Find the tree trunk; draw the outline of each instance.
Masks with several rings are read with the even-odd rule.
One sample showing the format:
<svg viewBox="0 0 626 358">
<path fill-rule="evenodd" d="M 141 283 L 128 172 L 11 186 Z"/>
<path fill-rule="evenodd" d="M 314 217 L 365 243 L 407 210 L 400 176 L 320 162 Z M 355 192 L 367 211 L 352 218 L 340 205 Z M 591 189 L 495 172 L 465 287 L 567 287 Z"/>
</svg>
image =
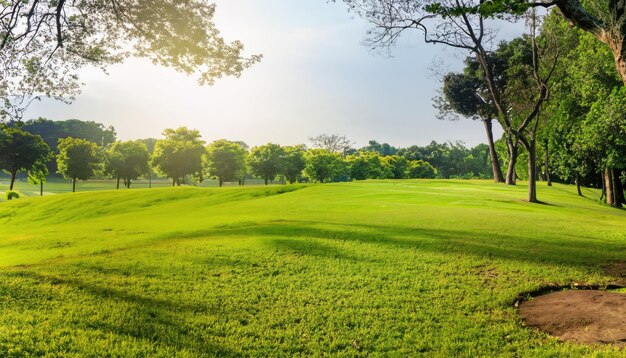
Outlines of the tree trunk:
<svg viewBox="0 0 626 358">
<path fill-rule="evenodd" d="M 265 177 L 264 181 L 266 186 L 267 184 L 268 186 L 268 179 L 269 181 L 268 177 Z"/>
<path fill-rule="evenodd" d="M 127 179 L 127 186 L 126 184 L 127 189 L 130 189 L 131 183 L 131 179 L 129 179 L 131 178 Z"/>
<path fill-rule="evenodd" d="M 581 189 L 580 181 L 580 177 L 578 173 L 577 172 L 575 178 L 575 182 L 577 189 L 577 194 L 582 197 L 583 195 Z"/>
<path fill-rule="evenodd" d="M 621 207 L 621 203 L 618 202 L 614 180 L 613 169 L 609 168 L 605 168 L 604 173 L 604 178 L 606 194 L 606 203 L 611 206 L 616 207 Z"/>
<path fill-rule="evenodd" d="M 551 178 L 549 172 L 549 148 L 548 141 L 546 141 L 545 146 L 545 156 L 544 160 L 545 172 L 545 176 L 547 183 L 548 186 L 552 186 L 552 183 Z"/>
<path fill-rule="evenodd" d="M 223 185 L 223 181 L 221 177 L 218 177 L 219 187 L 222 187 Z"/>
<path fill-rule="evenodd" d="M 40 180 L 40 196 L 43 196 L 43 180 Z"/>
<path fill-rule="evenodd" d="M 172 185 L 173 187 L 176 186 L 176 178 L 173 178 Z"/>
<path fill-rule="evenodd" d="M 72 188 L 72 192 L 75 192 L 76 182 L 76 178 L 73 178 L 72 180 L 73 184 Z"/>
<path fill-rule="evenodd" d="M 500 165 L 495 147 L 493 138 L 492 125 L 492 119 L 484 119 L 483 122 L 486 132 L 488 141 L 490 160 L 491 160 L 493 176 L 494 182 L 501 183 L 505 182 Z"/>
<path fill-rule="evenodd" d="M 528 181 L 529 179 L 528 201 L 532 203 L 538 203 L 537 197 L 536 190 L 537 171 L 536 160 L 536 144 L 534 140 L 533 140 L 528 149 Z"/>
<path fill-rule="evenodd" d="M 149 188 L 153 187 L 152 186 L 152 172 L 153 171 L 149 170 Z"/>
<path fill-rule="evenodd" d="M 11 177 L 9 190 L 12 191 L 14 187 L 14 183 L 16 178 L 17 171 L 12 171 L 11 173 Z"/>
<path fill-rule="evenodd" d="M 614 168 L 613 173 L 613 177 L 615 201 L 619 204 L 626 204 L 626 198 L 624 197 L 624 193 L 623 186 L 620 179 L 620 171 Z"/>
<path fill-rule="evenodd" d="M 506 179 L 505 181 L 507 185 L 516 185 L 516 177 L 515 166 L 517 161 L 518 151 L 518 143 L 507 140 L 507 146 L 509 149 L 509 164 L 507 170 Z"/>
<path fill-rule="evenodd" d="M 600 201 L 602 201 L 605 199 L 606 195 L 606 185 L 605 181 L 604 172 L 601 172 L 601 188 L 602 186 Z"/>
<path fill-rule="evenodd" d="M 119 190 L 120 182 L 120 178 L 118 175 L 117 177 L 116 190 Z"/>
</svg>

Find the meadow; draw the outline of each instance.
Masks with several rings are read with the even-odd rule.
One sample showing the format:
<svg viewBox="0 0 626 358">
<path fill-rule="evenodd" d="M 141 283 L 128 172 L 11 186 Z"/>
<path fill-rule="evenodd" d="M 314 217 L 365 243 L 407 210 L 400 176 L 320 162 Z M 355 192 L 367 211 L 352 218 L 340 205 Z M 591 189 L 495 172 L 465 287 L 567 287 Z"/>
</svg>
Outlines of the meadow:
<svg viewBox="0 0 626 358">
<path fill-rule="evenodd" d="M 141 357 L 254 356 L 502 356 L 625 355 L 612 346 L 586 346 L 560 342 L 539 331 L 524 327 L 514 305 L 520 296 L 549 285 L 570 285 L 574 282 L 603 285 L 612 280 L 601 271 L 604 264 L 626 260 L 626 212 L 600 204 L 598 190 L 584 189 L 585 198 L 577 197 L 575 187 L 563 185 L 540 186 L 537 193 L 544 204 L 526 203 L 526 186 L 509 187 L 484 181 L 424 180 L 394 180 L 328 184 L 257 187 L 196 188 L 190 187 L 95 191 L 19 199 L 0 203 L 0 356 L 128 356 Z"/>
</svg>

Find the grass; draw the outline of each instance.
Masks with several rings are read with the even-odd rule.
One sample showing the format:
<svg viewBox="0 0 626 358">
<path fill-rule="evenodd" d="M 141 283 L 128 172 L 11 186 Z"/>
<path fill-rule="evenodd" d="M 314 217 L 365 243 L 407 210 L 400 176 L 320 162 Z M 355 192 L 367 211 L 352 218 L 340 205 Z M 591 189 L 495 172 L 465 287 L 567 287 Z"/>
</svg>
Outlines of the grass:
<svg viewBox="0 0 626 358">
<path fill-rule="evenodd" d="M 91 179 L 84 181 L 77 181 L 76 188 L 77 192 L 104 190 L 116 190 L 116 181 L 109 179 Z M 51 177 L 49 182 L 44 184 L 44 196 L 58 194 L 68 193 L 72 192 L 72 185 L 71 181 L 56 177 Z M 151 185 L 149 180 L 143 179 L 133 181 L 130 189 L 147 189 L 152 185 L 153 188 L 171 187 L 172 183 L 167 179 L 160 178 L 152 180 Z M 40 196 L 40 186 L 32 184 L 25 180 L 17 180 L 13 188 L 26 196 Z M 9 179 L 5 176 L 0 176 L 0 193 L 4 194 L 9 188 Z M 210 178 L 202 182 L 198 187 L 218 187 L 218 181 Z M 247 179 L 245 185 L 252 186 L 263 185 L 263 180 L 257 179 Z M 223 183 L 226 186 L 238 186 L 236 182 Z M 127 190 L 121 181 L 119 190 Z M 4 196 L 1 196 L 0 201 L 4 200 Z"/>
<path fill-rule="evenodd" d="M 526 187 L 508 187 L 481 181 L 431 181 L 376 181 L 325 185 L 240 188 L 163 188 L 147 190 L 91 192 L 22 199 L 0 204 L 0 356 L 148 356 L 152 357 L 239 356 L 471 356 L 548 356 L 581 355 L 623 356 L 624 352 L 605 346 L 589 347 L 559 342 L 540 332 L 523 327 L 512 304 L 519 295 L 552 283 L 564 285 L 574 282 L 607 283 L 600 267 L 610 261 L 626 261 L 626 212 L 598 204 L 596 190 L 585 189 L 586 198 L 578 198 L 572 186 L 539 187 L 539 195 L 546 205 L 525 203 Z"/>
</svg>

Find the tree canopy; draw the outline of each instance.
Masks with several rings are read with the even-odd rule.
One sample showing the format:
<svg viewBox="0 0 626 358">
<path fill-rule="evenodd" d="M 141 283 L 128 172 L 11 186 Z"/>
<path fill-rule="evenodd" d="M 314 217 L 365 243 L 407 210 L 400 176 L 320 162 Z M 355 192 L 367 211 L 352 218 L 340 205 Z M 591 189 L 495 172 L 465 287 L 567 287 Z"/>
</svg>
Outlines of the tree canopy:
<svg viewBox="0 0 626 358">
<path fill-rule="evenodd" d="M 17 128 L 12 128 L 8 128 L 0 129 L 0 168 L 8 172 L 11 176 L 9 190 L 13 190 L 14 183 L 18 172 L 33 170 L 36 165 L 46 161 L 50 157 L 51 153 L 49 146 L 43 140 L 40 136 L 29 133 Z"/>
<path fill-rule="evenodd" d="M 200 84 L 212 84 L 215 79 L 224 76 L 239 76 L 243 70 L 259 60 L 259 55 L 243 56 L 243 44 L 238 41 L 228 43 L 221 36 L 213 21 L 216 5 L 204 0 L 100 0 L 69 1 L 10 0 L 0 2 L 0 99 L 2 101 L 1 116 L 20 118 L 24 108 L 34 99 L 43 96 L 71 102 L 80 89 L 79 70 L 87 66 L 105 68 L 111 64 L 119 63 L 130 56 L 146 58 L 157 64 L 171 67 L 186 74 L 195 74 Z"/>
<path fill-rule="evenodd" d="M 185 127 L 181 127 L 177 129 L 168 129 L 164 130 L 163 134 L 165 138 L 156 142 L 152 156 L 151 163 L 152 167 L 159 173 L 173 179 L 172 180 L 173 185 L 180 185 L 181 181 L 186 175 L 201 174 L 202 170 L 202 157 L 205 153 L 204 141 L 201 138 L 200 132 L 196 130 L 191 130 Z"/>
<path fill-rule="evenodd" d="M 59 140 L 58 149 L 58 153 L 56 159 L 59 171 L 66 178 L 72 180 L 73 191 L 75 191 L 76 180 L 86 180 L 94 176 L 97 170 L 101 169 L 101 156 L 97 144 L 83 139 L 68 137 Z"/>
</svg>

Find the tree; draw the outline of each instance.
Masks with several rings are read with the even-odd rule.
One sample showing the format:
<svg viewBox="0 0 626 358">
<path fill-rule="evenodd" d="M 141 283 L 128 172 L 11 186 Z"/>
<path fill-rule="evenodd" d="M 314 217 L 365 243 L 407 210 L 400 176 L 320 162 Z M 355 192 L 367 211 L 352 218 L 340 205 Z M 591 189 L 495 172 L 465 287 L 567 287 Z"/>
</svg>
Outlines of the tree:
<svg viewBox="0 0 626 358">
<path fill-rule="evenodd" d="M 397 155 L 392 155 L 388 156 L 382 158 L 383 162 L 387 172 L 388 170 L 390 175 L 391 174 L 390 178 L 397 179 L 404 179 L 408 177 L 408 170 L 410 165 L 409 161 L 405 158 Z"/>
<path fill-rule="evenodd" d="M 292 184 L 298 181 L 306 164 L 305 155 L 305 150 L 304 145 L 297 145 L 293 146 L 287 146 L 283 147 L 284 151 L 284 156 L 282 172 L 285 176 L 289 183 Z"/>
<path fill-rule="evenodd" d="M 304 174 L 309 178 L 314 181 L 322 183 L 330 182 L 343 175 L 347 174 L 348 168 L 342 157 L 339 153 L 333 152 L 326 149 L 318 149 L 309 149 L 306 154 L 306 165 L 304 169 Z"/>
<path fill-rule="evenodd" d="M 61 174 L 66 178 L 72 180 L 72 192 L 75 192 L 76 184 L 76 180 L 86 180 L 94 176 L 96 171 L 101 168 L 101 159 L 99 151 L 99 146 L 95 143 L 85 140 L 77 138 L 68 137 L 59 140 L 58 149 L 58 154 L 56 157 L 57 165 Z"/>
<path fill-rule="evenodd" d="M 50 155 L 50 149 L 40 136 L 36 136 L 16 128 L 5 128 L 0 130 L 0 168 L 8 172 L 11 176 L 9 190 L 13 190 L 15 180 L 17 173 L 32 170 L 35 165 L 43 161 L 46 161 Z"/>
<path fill-rule="evenodd" d="M 252 149 L 248 157 L 248 164 L 252 173 L 264 179 L 265 186 L 267 185 L 269 180 L 273 180 L 276 176 L 283 171 L 285 152 L 283 148 L 278 144 L 268 143 L 268 144 L 252 148 Z"/>
<path fill-rule="evenodd" d="M 201 174 L 202 170 L 202 157 L 206 151 L 204 144 L 199 131 L 195 130 L 191 130 L 185 127 L 181 127 L 177 129 L 166 129 L 163 133 L 166 139 L 158 140 L 155 145 L 151 160 L 152 167 L 159 173 L 167 177 L 172 178 L 172 186 L 180 185 L 181 180 L 187 175 Z"/>
<path fill-rule="evenodd" d="M 496 116 L 495 109 L 491 101 L 486 87 L 484 81 L 477 77 L 463 73 L 450 73 L 444 76 L 442 92 L 443 96 L 435 99 L 435 106 L 439 109 L 441 118 L 454 120 L 458 119 L 458 115 L 473 119 L 480 119 L 485 127 L 494 182 L 501 183 L 505 182 L 502 172 L 497 153 L 495 149 L 492 127 L 493 118 Z M 466 63 L 472 64 L 472 59 L 467 59 Z"/>
<path fill-rule="evenodd" d="M 203 0 L 98 0 L 70 1 L 9 0 L 0 2 L 0 17 L 2 24 L 0 35 L 0 99 L 3 103 L 3 116 L 20 117 L 25 107 L 40 95 L 70 102 L 80 89 L 79 69 L 93 65 L 104 69 L 111 64 L 119 63 L 130 56 L 146 58 L 157 64 L 171 67 L 186 74 L 196 74 L 200 84 L 212 84 L 215 79 L 224 76 L 239 76 L 243 70 L 259 60 L 261 56 L 242 57 L 243 46 L 238 40 L 228 44 L 220 35 L 213 22 L 215 5 Z"/>
<path fill-rule="evenodd" d="M 375 140 L 370 140 L 367 146 L 361 149 L 361 151 L 372 152 L 376 152 L 380 154 L 382 156 L 388 156 L 395 155 L 399 149 L 392 146 L 387 143 L 382 143 L 382 144 Z"/>
<path fill-rule="evenodd" d="M 119 189 L 120 178 L 122 179 L 126 188 L 130 188 L 131 182 L 141 176 L 149 172 L 149 153 L 147 148 L 143 141 L 137 140 L 138 141 L 115 142 L 105 153 L 105 172 L 117 180 L 117 188 Z"/>
<path fill-rule="evenodd" d="M 203 158 L 203 165 L 204 171 L 207 176 L 213 176 L 218 178 L 220 188 L 225 181 L 230 181 L 242 178 L 245 170 L 245 162 L 247 151 L 240 143 L 229 141 L 222 139 L 214 142 L 209 145 Z"/>
<path fill-rule="evenodd" d="M 46 164 L 46 160 L 42 160 L 35 163 L 28 172 L 28 180 L 31 184 L 40 186 L 40 196 L 43 196 L 43 186 L 46 181 L 49 172 Z"/>
<path fill-rule="evenodd" d="M 309 139 L 312 143 L 313 148 L 325 149 L 331 152 L 341 153 L 344 158 L 348 153 L 349 149 L 351 148 L 354 143 L 345 136 L 341 136 L 333 134 L 331 135 L 326 134 L 322 134 L 315 137 L 310 137 Z"/>
<path fill-rule="evenodd" d="M 430 164 L 422 160 L 415 160 L 411 161 L 407 173 L 409 178 L 430 179 L 437 177 L 437 172 L 435 168 Z"/>
<path fill-rule="evenodd" d="M 393 175 L 390 168 L 388 174 L 384 167 L 385 162 L 383 160 L 380 154 L 376 152 L 361 151 L 353 155 L 347 156 L 347 162 L 350 168 L 350 177 L 355 180 L 378 179 L 386 178 Z"/>
</svg>

